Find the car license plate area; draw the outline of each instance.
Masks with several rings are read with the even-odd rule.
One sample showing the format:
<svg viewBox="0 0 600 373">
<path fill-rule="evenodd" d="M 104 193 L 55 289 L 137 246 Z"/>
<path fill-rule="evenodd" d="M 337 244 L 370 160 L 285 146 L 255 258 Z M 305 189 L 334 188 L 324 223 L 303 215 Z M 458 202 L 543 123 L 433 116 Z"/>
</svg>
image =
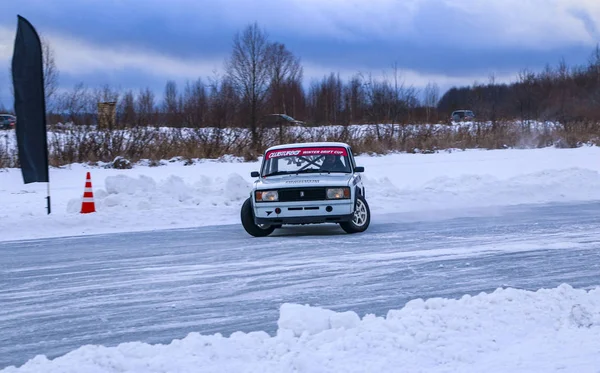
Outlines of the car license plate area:
<svg viewBox="0 0 600 373">
<path fill-rule="evenodd" d="M 279 197 L 279 202 L 291 202 L 314 201 L 322 201 L 326 200 L 326 188 L 320 187 L 315 188 L 295 188 L 281 189 L 278 191 Z"/>
</svg>

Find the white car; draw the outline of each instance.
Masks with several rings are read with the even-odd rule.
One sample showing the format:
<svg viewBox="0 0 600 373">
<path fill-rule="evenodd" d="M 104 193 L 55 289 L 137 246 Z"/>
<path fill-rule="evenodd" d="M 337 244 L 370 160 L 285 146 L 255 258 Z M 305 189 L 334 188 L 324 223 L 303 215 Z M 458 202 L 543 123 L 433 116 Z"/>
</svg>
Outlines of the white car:
<svg viewBox="0 0 600 373">
<path fill-rule="evenodd" d="M 360 173 L 364 172 L 364 167 L 357 167 L 350 146 L 344 143 L 327 142 L 278 145 L 270 148 L 265 151 L 260 171 L 251 172 L 251 176 L 256 178 L 250 196 L 244 203 L 241 209 L 241 217 L 242 225 L 249 234 L 256 237 L 263 237 L 272 233 L 275 229 L 288 224 L 304 224 L 337 223 L 347 233 L 365 232 L 370 223 L 370 210 L 365 197 L 365 190 Z"/>
</svg>

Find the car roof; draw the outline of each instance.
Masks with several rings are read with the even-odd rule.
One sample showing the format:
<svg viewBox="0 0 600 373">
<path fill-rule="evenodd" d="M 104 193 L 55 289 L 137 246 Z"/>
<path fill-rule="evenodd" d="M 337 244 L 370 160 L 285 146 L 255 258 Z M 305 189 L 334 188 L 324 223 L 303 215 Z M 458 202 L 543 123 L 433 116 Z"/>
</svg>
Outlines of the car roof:
<svg viewBox="0 0 600 373">
<path fill-rule="evenodd" d="M 338 147 L 351 148 L 348 144 L 340 142 L 308 142 L 306 143 L 297 143 L 283 144 L 271 147 L 266 150 L 267 151 L 285 149 L 289 148 L 310 147 Z"/>
</svg>

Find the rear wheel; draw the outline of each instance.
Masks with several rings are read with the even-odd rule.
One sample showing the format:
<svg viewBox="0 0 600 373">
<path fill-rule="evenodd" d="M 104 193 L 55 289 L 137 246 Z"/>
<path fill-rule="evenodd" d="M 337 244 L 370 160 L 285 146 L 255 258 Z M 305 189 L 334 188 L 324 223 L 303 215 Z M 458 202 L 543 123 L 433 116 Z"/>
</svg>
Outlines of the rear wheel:
<svg viewBox="0 0 600 373">
<path fill-rule="evenodd" d="M 355 210 L 351 221 L 340 223 L 340 227 L 347 233 L 358 233 L 366 231 L 370 223 L 370 209 L 368 204 L 364 197 L 360 195 L 356 196 Z"/>
<path fill-rule="evenodd" d="M 264 237 L 269 235 L 275 230 L 275 226 L 261 225 L 257 225 L 254 220 L 254 215 L 252 209 L 252 203 L 249 197 L 242 206 L 241 211 L 241 221 L 243 226 L 247 233 L 255 237 Z"/>
</svg>

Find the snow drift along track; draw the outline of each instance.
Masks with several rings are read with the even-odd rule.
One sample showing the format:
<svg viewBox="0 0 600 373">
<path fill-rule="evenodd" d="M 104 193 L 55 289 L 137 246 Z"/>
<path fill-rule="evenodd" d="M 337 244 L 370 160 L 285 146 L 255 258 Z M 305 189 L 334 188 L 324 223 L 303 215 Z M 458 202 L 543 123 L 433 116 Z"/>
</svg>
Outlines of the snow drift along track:
<svg viewBox="0 0 600 373">
<path fill-rule="evenodd" d="M 219 335 L 205 336 L 195 333 L 166 345 L 153 346 L 138 342 L 123 344 L 116 347 L 86 346 L 53 361 L 40 356 L 32 360 L 20 369 L 8 368 L 1 373 L 53 372 L 60 373 L 99 372 L 107 373 L 130 372 L 148 373 L 159 372 L 278 372 L 445 372 L 450 371 L 473 372 L 548 372 L 557 371 L 596 372 L 600 361 L 600 288 L 587 292 L 564 285 L 557 288 L 532 292 L 510 289 L 454 300 L 440 299 L 414 300 L 401 309 L 389 311 L 385 317 L 366 315 L 362 319 L 354 312 L 335 312 L 323 309 L 293 304 L 282 304 L 276 335 L 272 337 L 263 332 L 233 333 L 229 338 Z"/>
</svg>

